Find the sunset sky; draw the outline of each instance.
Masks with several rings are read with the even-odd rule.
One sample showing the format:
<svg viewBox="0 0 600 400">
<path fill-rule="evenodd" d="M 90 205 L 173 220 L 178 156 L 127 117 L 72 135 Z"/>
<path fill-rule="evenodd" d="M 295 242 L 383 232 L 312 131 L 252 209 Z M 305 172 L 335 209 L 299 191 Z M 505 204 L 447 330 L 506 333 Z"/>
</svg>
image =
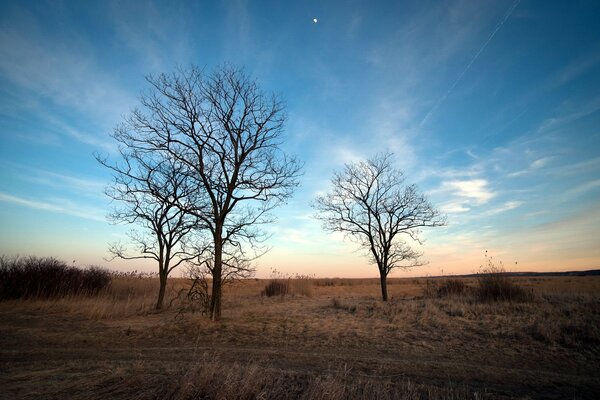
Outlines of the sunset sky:
<svg viewBox="0 0 600 400">
<path fill-rule="evenodd" d="M 348 277 L 377 276 L 377 271 L 350 240 L 323 232 L 309 204 L 317 194 L 328 190 L 331 173 L 347 162 L 364 159 L 386 149 L 394 152 L 397 165 L 448 217 L 448 227 L 425 230 L 423 250 L 429 265 L 393 276 L 416 276 L 476 272 L 486 251 L 514 271 L 600 269 L 600 1 L 470 1 L 345 1 L 223 1 L 217 2 L 1 1 L 0 9 L 0 254 L 49 255 L 82 265 L 94 264 L 122 270 L 155 269 L 151 263 L 106 262 L 108 243 L 123 238 L 130 227 L 109 225 L 105 218 L 111 206 L 103 191 L 111 176 L 94 160 L 93 153 L 114 154 L 116 147 L 108 134 L 137 103 L 140 92 L 147 88 L 144 76 L 194 64 L 211 69 L 225 61 L 245 68 L 267 91 L 279 93 L 287 105 L 285 150 L 296 155 L 306 164 L 301 186 L 288 204 L 275 212 L 279 220 L 269 227 L 271 251 L 258 261 L 258 277 L 269 277 L 271 267 L 290 274 Z"/>
</svg>

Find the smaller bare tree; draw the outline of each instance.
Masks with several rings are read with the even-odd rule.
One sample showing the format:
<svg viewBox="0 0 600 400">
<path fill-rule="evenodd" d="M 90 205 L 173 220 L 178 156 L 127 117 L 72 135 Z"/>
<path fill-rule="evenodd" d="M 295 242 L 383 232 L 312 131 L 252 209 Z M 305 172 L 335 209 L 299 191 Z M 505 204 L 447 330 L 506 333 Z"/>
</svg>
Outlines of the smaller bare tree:
<svg viewBox="0 0 600 400">
<path fill-rule="evenodd" d="M 109 245 L 110 260 L 117 258 L 128 260 L 141 259 L 151 259 L 157 261 L 160 285 L 155 309 L 162 309 L 164 301 L 167 279 L 172 270 L 185 262 L 198 257 L 198 254 L 185 247 L 185 237 L 199 227 L 197 219 L 183 212 L 178 206 L 182 203 L 194 201 L 197 189 L 190 186 L 179 162 L 163 157 L 160 153 L 148 151 L 139 142 L 135 143 L 130 140 L 125 127 L 121 125 L 112 135 L 120 145 L 120 163 L 110 163 L 107 158 L 96 155 L 96 159 L 113 173 L 113 183 L 107 187 L 105 193 L 118 204 L 107 218 L 114 223 L 137 224 L 142 229 L 129 231 L 128 236 L 136 251 L 130 254 L 122 242 L 113 243 Z"/>
<path fill-rule="evenodd" d="M 331 192 L 317 198 L 313 206 L 317 212 L 317 218 L 323 221 L 325 229 L 332 232 L 343 232 L 369 252 L 372 262 L 378 266 L 383 300 L 387 302 L 387 276 L 395 268 L 410 268 L 424 264 L 420 260 L 422 253 L 414 250 L 402 237 L 409 238 L 421 244 L 420 235 L 420 228 L 442 226 L 446 224 L 446 219 L 428 201 L 415 185 L 405 185 L 405 177 L 401 171 L 392 166 L 392 153 L 383 153 L 369 160 L 347 164 L 341 172 L 334 173 Z"/>
</svg>

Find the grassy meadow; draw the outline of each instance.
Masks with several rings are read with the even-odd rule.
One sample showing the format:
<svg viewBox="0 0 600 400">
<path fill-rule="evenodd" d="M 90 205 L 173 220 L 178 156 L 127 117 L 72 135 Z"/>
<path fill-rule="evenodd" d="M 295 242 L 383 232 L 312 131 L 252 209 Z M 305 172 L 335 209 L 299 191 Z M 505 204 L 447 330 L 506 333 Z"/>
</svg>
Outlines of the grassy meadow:
<svg viewBox="0 0 600 400">
<path fill-rule="evenodd" d="M 521 288 L 524 297 L 512 301 L 481 298 L 476 278 L 389 279 L 390 302 L 381 302 L 379 279 L 279 279 L 287 294 L 267 297 L 264 290 L 272 281 L 255 279 L 234 282 L 225 287 L 223 320 L 212 323 L 185 295 L 189 282 L 184 279 L 170 279 L 165 310 L 154 311 L 158 280 L 154 277 L 114 276 L 109 285 L 97 293 L 68 295 L 56 298 L 9 299 L 0 302 L 0 397 L 8 399 L 118 398 L 127 399 L 272 399 L 289 398 L 320 399 L 373 398 L 384 399 L 598 398 L 600 388 L 600 277 L 522 277 L 502 278 Z"/>
</svg>

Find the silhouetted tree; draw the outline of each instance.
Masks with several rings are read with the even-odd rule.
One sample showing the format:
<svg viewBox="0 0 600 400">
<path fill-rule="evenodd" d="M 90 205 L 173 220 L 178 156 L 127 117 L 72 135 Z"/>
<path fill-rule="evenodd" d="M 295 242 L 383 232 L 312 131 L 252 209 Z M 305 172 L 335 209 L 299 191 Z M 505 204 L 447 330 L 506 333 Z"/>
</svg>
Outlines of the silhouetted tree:
<svg viewBox="0 0 600 400">
<path fill-rule="evenodd" d="M 160 285 L 155 309 L 161 309 L 163 305 L 168 275 L 174 269 L 183 263 L 197 257 L 196 253 L 191 253 L 185 246 L 185 239 L 193 230 L 198 228 L 197 218 L 182 211 L 178 204 L 195 201 L 197 188 L 190 186 L 181 163 L 144 147 L 140 143 L 131 141 L 128 132 L 132 127 L 126 123 L 116 128 L 112 136 L 119 144 L 119 161 L 112 163 L 105 157 L 96 154 L 96 159 L 113 173 L 113 181 L 104 192 L 117 203 L 108 219 L 115 223 L 137 224 L 140 228 L 129 231 L 128 235 L 136 251 L 130 254 L 122 242 L 113 243 L 108 247 L 112 257 L 129 260 L 138 259 L 152 259 L 157 261 Z"/>
<path fill-rule="evenodd" d="M 208 74 L 196 67 L 147 78 L 152 89 L 141 97 L 141 108 L 133 112 L 128 120 L 131 128 L 127 135 L 135 144 L 161 153 L 185 167 L 184 177 L 190 186 L 200 188 L 201 192 L 194 201 L 178 201 L 178 205 L 184 214 L 196 217 L 209 238 L 210 246 L 206 248 L 212 256 L 208 265 L 212 280 L 210 316 L 217 321 L 221 314 L 221 292 L 224 275 L 224 260 L 235 254 L 236 262 L 228 265 L 228 274 L 237 269 L 242 273 L 246 268 L 247 262 L 260 254 L 266 236 L 259 226 L 272 221 L 269 211 L 289 198 L 297 184 L 301 167 L 297 160 L 286 155 L 280 148 L 285 118 L 283 103 L 274 96 L 265 94 L 253 80 L 240 70 L 227 65 Z"/>
<path fill-rule="evenodd" d="M 369 252 L 373 262 L 378 266 L 383 300 L 387 302 L 387 275 L 395 268 L 407 268 L 423 265 L 420 259 L 422 253 L 414 250 L 403 240 L 402 235 L 420 243 L 420 227 L 433 227 L 445 225 L 446 219 L 428 201 L 424 195 L 420 193 L 415 185 L 406 185 L 403 173 L 392 166 L 392 153 L 383 153 L 369 160 L 347 164 L 342 171 L 333 173 L 331 192 L 317 198 L 313 206 L 317 212 L 317 218 L 321 219 L 326 230 L 333 232 L 343 232 L 358 243 Z"/>
</svg>

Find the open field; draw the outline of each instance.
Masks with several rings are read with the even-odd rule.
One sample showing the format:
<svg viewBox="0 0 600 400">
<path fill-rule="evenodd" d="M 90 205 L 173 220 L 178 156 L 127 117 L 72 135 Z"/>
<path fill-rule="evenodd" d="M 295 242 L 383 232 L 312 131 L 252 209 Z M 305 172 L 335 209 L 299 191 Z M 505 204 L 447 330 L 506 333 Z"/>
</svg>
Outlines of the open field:
<svg viewBox="0 0 600 400">
<path fill-rule="evenodd" d="M 179 312 L 183 304 L 177 298 L 165 311 L 153 312 L 157 283 L 153 278 L 115 278 L 110 288 L 96 297 L 73 297 L 54 300 L 13 300 L 0 302 L 0 397 L 5 399 L 72 398 L 338 398 L 548 398 L 591 399 L 600 397 L 600 277 L 522 277 L 513 279 L 533 294 L 533 299 L 525 302 L 481 302 L 464 295 L 435 298 L 423 297 L 427 279 L 390 279 L 388 288 L 392 301 L 382 303 L 377 279 L 291 280 L 292 295 L 268 297 L 259 295 L 269 281 L 251 280 L 235 283 L 225 288 L 223 318 L 218 324 L 199 313 Z M 169 285 L 168 299 L 172 299 L 186 281 L 174 278 Z M 460 278 L 469 285 L 476 285 L 474 278 Z"/>
</svg>

